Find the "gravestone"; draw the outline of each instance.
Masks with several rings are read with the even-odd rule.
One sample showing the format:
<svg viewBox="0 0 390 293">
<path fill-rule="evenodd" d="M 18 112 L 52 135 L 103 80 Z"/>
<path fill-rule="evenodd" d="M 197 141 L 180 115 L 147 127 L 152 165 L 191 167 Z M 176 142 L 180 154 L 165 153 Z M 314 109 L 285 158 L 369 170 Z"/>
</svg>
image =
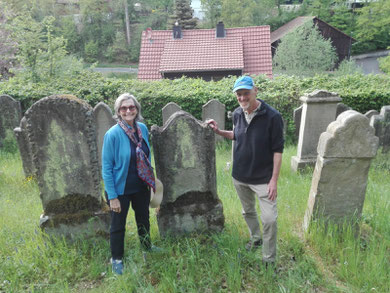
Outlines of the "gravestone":
<svg viewBox="0 0 390 293">
<path fill-rule="evenodd" d="M 99 168 L 101 168 L 101 161 L 103 141 L 105 133 L 114 125 L 117 123 L 117 122 L 113 116 L 112 112 L 109 106 L 103 102 L 100 102 L 94 107 L 93 112 L 96 127 L 97 145 L 98 154 Z"/>
<path fill-rule="evenodd" d="M 28 139 L 26 118 L 24 117 L 23 117 L 20 122 L 20 127 L 15 128 L 14 131 L 18 144 L 21 157 L 22 161 L 23 169 L 25 176 L 26 177 L 34 176 L 35 175 L 35 171 L 33 161 L 31 149 L 31 146 Z"/>
<path fill-rule="evenodd" d="M 382 147 L 382 152 L 387 153 L 390 149 L 390 105 L 387 105 L 382 107 L 379 115 L 375 115 L 371 117 L 370 124 L 372 126 L 375 128 L 375 134 L 379 139 L 379 146 Z"/>
<path fill-rule="evenodd" d="M 352 108 L 342 103 L 338 103 L 337 106 L 336 111 L 336 115 L 335 119 L 342 113 L 348 110 L 352 110 L 350 109 Z"/>
<path fill-rule="evenodd" d="M 54 95 L 42 99 L 32 105 L 25 114 L 27 125 L 27 130 L 33 158 L 44 214 L 41 215 L 40 226 L 50 235 L 63 235 L 69 238 L 82 236 L 107 235 L 109 226 L 109 213 L 103 209 L 101 184 L 98 164 L 95 125 L 93 115 L 93 109 L 84 101 L 70 95 Z"/>
<path fill-rule="evenodd" d="M 293 119 L 295 127 L 295 133 L 296 137 L 299 137 L 300 125 L 301 121 L 302 111 L 303 106 L 301 104 L 301 106 L 295 109 L 294 108 L 293 115 Z"/>
<path fill-rule="evenodd" d="M 318 140 L 321 133 L 325 131 L 330 122 L 334 121 L 336 116 L 337 103 L 341 101 L 341 98 L 335 93 L 328 92 L 323 90 L 317 90 L 309 94 L 306 94 L 300 98 L 303 103 L 298 145 L 297 156 L 293 156 L 291 159 L 291 169 L 296 172 L 308 166 L 314 166 L 316 161 Z"/>
<path fill-rule="evenodd" d="M 364 115 L 369 119 L 371 119 L 371 117 L 375 115 L 379 115 L 379 112 L 375 110 L 371 110 L 367 111 Z"/>
<path fill-rule="evenodd" d="M 217 195 L 215 149 L 215 143 L 214 132 L 206 124 L 199 121 L 184 111 L 179 111 L 172 115 L 163 127 L 153 126 L 151 130 L 157 176 L 162 182 L 164 187 L 163 198 L 157 217 L 160 234 L 164 236 L 169 234 L 177 235 L 195 232 L 200 233 L 213 231 L 218 232 L 224 228 L 224 218 L 222 204 Z"/>
<path fill-rule="evenodd" d="M 167 104 L 162 108 L 162 113 L 163 125 L 165 125 L 169 118 L 176 112 L 181 110 L 181 107 L 175 103 L 173 102 L 171 102 Z"/>
<path fill-rule="evenodd" d="M 212 99 L 202 106 L 202 120 L 205 121 L 208 119 L 213 119 L 217 122 L 218 126 L 219 129 L 224 130 L 225 130 L 225 114 L 226 112 L 225 105 L 220 102 L 216 99 Z M 222 141 L 224 137 L 217 135 L 215 137 L 217 142 L 218 141 Z"/>
<path fill-rule="evenodd" d="M 364 202 L 367 183 L 368 174 L 372 158 L 375 157 L 378 146 L 378 139 L 374 134 L 374 128 L 369 125 L 369 119 L 363 115 L 353 110 L 349 110 L 339 115 L 336 121 L 332 122 L 327 128 L 326 132 L 322 133 L 319 140 L 317 161 L 315 167 L 313 175 L 311 188 L 304 220 L 304 228 L 307 229 L 311 221 L 322 219 L 326 224 L 331 222 L 342 226 L 345 222 L 354 226 L 361 215 Z"/>
<path fill-rule="evenodd" d="M 14 136 L 13 132 L 14 128 L 18 127 L 22 116 L 20 103 L 12 98 L 11 96 L 7 95 L 0 95 L 0 149 L 3 145 L 3 142 L 6 137 L 10 136 Z"/>
<path fill-rule="evenodd" d="M 303 105 L 301 105 L 301 106 L 295 109 L 294 110 L 293 114 L 293 118 L 295 126 L 295 133 L 296 137 L 299 137 L 300 126 L 302 113 Z M 342 103 L 337 103 L 335 119 L 343 112 L 351 109 L 350 107 Z"/>
</svg>

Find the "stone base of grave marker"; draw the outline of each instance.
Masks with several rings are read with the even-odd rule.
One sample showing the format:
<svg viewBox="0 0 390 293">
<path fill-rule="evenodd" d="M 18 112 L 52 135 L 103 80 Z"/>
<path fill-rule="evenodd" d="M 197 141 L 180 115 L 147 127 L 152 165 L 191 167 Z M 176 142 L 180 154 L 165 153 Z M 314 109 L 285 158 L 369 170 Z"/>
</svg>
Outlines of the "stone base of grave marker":
<svg viewBox="0 0 390 293">
<path fill-rule="evenodd" d="M 307 167 L 314 167 L 315 165 L 315 157 L 311 158 L 299 158 L 298 156 L 295 156 L 291 157 L 291 169 L 295 172 L 303 170 Z"/>
<path fill-rule="evenodd" d="M 105 237 L 109 237 L 110 216 L 109 211 L 104 202 L 100 203 L 95 199 L 89 196 L 84 196 L 72 195 L 50 202 L 47 206 L 44 213 L 40 217 L 40 227 L 48 234 L 53 235 L 64 236 L 69 239 L 81 237 L 101 236 Z"/>
</svg>

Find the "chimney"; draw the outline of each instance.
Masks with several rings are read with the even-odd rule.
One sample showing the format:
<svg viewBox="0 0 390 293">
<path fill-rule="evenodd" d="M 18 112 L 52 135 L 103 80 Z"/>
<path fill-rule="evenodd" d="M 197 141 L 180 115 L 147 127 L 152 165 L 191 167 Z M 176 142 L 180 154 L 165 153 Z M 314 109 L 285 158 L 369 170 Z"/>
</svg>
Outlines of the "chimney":
<svg viewBox="0 0 390 293">
<path fill-rule="evenodd" d="M 224 24 L 221 20 L 220 22 L 218 22 L 216 29 L 216 38 L 224 38 L 226 36 L 226 32 L 224 28 Z"/>
<path fill-rule="evenodd" d="M 181 39 L 182 37 L 181 27 L 179 26 L 178 22 L 175 22 L 175 25 L 173 27 L 173 38 L 176 39 Z"/>
</svg>

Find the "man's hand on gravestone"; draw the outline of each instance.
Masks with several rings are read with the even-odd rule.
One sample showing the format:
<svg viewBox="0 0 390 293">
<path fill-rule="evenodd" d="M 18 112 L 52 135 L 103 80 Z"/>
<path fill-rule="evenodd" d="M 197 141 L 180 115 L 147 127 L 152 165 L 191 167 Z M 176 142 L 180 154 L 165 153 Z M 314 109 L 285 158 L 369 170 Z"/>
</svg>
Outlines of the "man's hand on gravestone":
<svg viewBox="0 0 390 293">
<path fill-rule="evenodd" d="M 120 213 L 121 211 L 120 200 L 119 202 L 118 198 L 114 198 L 116 199 L 111 199 L 110 202 L 110 207 L 113 212 L 115 212 Z"/>
<path fill-rule="evenodd" d="M 214 132 L 217 133 L 218 129 L 218 125 L 216 121 L 212 119 L 209 119 L 204 122 L 207 123 Z"/>
</svg>

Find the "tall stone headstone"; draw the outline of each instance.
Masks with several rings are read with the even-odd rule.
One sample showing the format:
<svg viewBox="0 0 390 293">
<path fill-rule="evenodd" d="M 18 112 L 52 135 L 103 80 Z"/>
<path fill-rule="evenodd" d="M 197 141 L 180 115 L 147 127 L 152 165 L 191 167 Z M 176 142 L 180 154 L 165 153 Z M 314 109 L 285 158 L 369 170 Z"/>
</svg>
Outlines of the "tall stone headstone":
<svg viewBox="0 0 390 293">
<path fill-rule="evenodd" d="M 169 118 L 175 113 L 181 110 L 181 107 L 175 103 L 173 102 L 169 102 L 169 103 L 165 105 L 162 109 L 162 113 L 163 125 L 165 125 Z"/>
<path fill-rule="evenodd" d="M 84 101 L 70 95 L 55 95 L 38 100 L 25 114 L 29 139 L 44 213 L 41 217 L 41 226 L 47 233 L 55 235 L 64 235 L 68 237 L 89 236 L 107 234 L 109 225 L 109 214 L 102 209 L 102 193 L 98 163 L 95 125 L 93 115 L 93 109 Z"/>
<path fill-rule="evenodd" d="M 382 107 L 379 115 L 375 115 L 371 117 L 370 124 L 372 126 L 375 128 L 375 135 L 379 137 L 379 146 L 382 147 L 382 152 L 387 153 L 390 149 L 390 105 L 387 105 Z"/>
<path fill-rule="evenodd" d="M 219 129 L 224 130 L 225 128 L 225 117 L 226 109 L 225 105 L 220 102 L 216 99 L 212 99 L 202 106 L 202 120 L 205 121 L 208 119 L 213 119 L 217 122 L 218 126 Z M 223 136 L 215 135 L 216 141 L 220 141 L 223 140 Z"/>
<path fill-rule="evenodd" d="M 31 147 L 30 143 L 28 139 L 27 126 L 26 119 L 27 118 L 23 117 L 20 122 L 20 127 L 15 128 L 14 131 L 18 144 L 21 157 L 22 161 L 23 168 L 25 176 L 26 177 L 34 176 L 35 174 L 35 170 L 33 162 Z"/>
<path fill-rule="evenodd" d="M 332 122 L 327 128 L 326 132 L 322 133 L 319 140 L 317 161 L 315 167 L 313 175 L 311 188 L 304 220 L 304 228 L 307 229 L 311 221 L 315 220 L 322 219 L 326 224 L 330 222 L 340 225 L 346 223 L 354 225 L 361 215 L 364 202 L 369 169 L 372 158 L 375 157 L 378 146 L 378 139 L 374 134 L 374 129 L 369 124 L 369 119 L 363 115 L 353 110 L 349 110 L 339 115 L 336 121 Z"/>
<path fill-rule="evenodd" d="M 105 133 L 117 122 L 113 116 L 112 112 L 109 106 L 103 102 L 99 102 L 94 108 L 93 111 L 96 128 L 97 145 L 98 155 L 99 166 L 101 169 L 101 160 L 103 141 Z"/>
<path fill-rule="evenodd" d="M 13 137 L 14 133 L 13 132 L 14 128 L 18 127 L 22 116 L 20 103 L 8 95 L 0 95 L 0 148 L 2 147 L 4 139 L 11 134 Z"/>
<path fill-rule="evenodd" d="M 314 166 L 316 161 L 318 140 L 321 133 L 325 131 L 330 122 L 335 120 L 336 115 L 337 103 L 341 101 L 341 98 L 335 93 L 328 92 L 323 90 L 317 90 L 312 93 L 303 95 L 300 99 L 303 103 L 298 144 L 297 156 L 293 156 L 291 160 L 291 167 L 294 172 L 303 169 L 307 166 Z"/>
<path fill-rule="evenodd" d="M 162 181 L 164 188 L 164 195 L 157 217 L 160 234 L 164 236 L 169 234 L 176 235 L 194 232 L 198 233 L 223 230 L 224 224 L 224 217 L 222 204 L 217 195 L 215 150 L 215 140 L 213 131 L 204 123 L 200 122 L 186 112 L 180 111 L 172 115 L 164 127 L 153 126 L 151 131 L 157 177 Z"/>
</svg>

